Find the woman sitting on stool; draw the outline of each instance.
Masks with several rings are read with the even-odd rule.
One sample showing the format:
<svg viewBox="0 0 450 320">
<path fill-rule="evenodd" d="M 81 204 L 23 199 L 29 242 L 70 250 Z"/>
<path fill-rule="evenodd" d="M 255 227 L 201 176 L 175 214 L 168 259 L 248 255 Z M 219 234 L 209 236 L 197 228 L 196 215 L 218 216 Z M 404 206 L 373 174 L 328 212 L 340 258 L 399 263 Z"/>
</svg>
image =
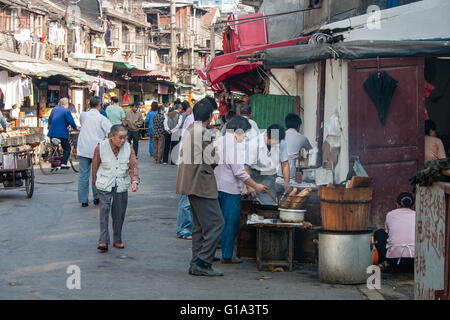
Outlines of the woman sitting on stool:
<svg viewBox="0 0 450 320">
<path fill-rule="evenodd" d="M 412 272 L 414 269 L 415 243 L 415 223 L 414 196 L 409 193 L 401 193 L 397 199 L 397 209 L 389 212 L 386 217 L 385 230 L 381 229 L 377 230 L 374 234 L 375 245 L 379 254 L 379 265 L 381 270 L 394 271 L 399 269 Z"/>
</svg>

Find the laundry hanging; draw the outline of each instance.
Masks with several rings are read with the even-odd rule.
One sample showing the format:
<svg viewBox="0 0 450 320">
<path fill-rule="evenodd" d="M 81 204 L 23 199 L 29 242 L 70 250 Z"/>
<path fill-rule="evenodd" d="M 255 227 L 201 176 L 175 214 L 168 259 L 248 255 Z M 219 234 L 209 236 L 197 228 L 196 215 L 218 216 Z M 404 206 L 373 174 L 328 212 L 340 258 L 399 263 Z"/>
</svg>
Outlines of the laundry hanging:
<svg viewBox="0 0 450 320">
<path fill-rule="evenodd" d="M 385 72 L 378 72 L 369 76 L 369 77 L 363 84 L 365 89 L 374 103 L 376 108 L 378 112 L 379 118 L 383 126 L 385 126 L 389 109 L 393 95 L 399 82 L 390 76 Z"/>
</svg>

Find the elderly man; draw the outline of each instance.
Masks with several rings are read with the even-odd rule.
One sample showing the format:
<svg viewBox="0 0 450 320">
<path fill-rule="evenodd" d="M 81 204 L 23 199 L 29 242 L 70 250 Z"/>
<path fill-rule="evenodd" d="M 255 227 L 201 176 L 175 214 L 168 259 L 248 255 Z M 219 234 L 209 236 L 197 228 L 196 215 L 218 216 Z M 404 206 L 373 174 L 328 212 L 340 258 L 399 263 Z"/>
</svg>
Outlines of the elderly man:
<svg viewBox="0 0 450 320">
<path fill-rule="evenodd" d="M 139 111 L 139 106 L 136 102 L 130 110 L 126 113 L 125 122 L 128 129 L 128 142 L 131 144 L 133 141 L 133 147 L 136 157 L 138 156 L 139 140 L 139 129 L 143 126 L 144 122 L 142 115 Z"/>
<path fill-rule="evenodd" d="M 57 138 L 61 140 L 61 144 L 64 150 L 62 162 L 61 169 L 68 169 L 70 168 L 67 164 L 71 151 L 71 146 L 69 140 L 69 132 L 68 127 L 71 126 L 75 130 L 78 128 L 69 109 L 69 102 L 68 98 L 62 98 L 59 103 L 59 106 L 53 108 L 49 118 L 48 123 L 49 128 L 48 137 L 53 138 Z"/>
<path fill-rule="evenodd" d="M 111 124 L 109 120 L 100 113 L 102 106 L 100 97 L 91 97 L 90 104 L 91 109 L 87 112 L 83 112 L 80 117 L 81 127 L 78 139 L 78 148 L 77 152 L 79 160 L 79 166 L 80 170 L 78 178 L 78 199 L 82 206 L 83 207 L 88 207 L 89 189 L 89 184 L 92 160 L 96 146 L 106 138 L 111 128 Z M 98 194 L 94 184 L 92 182 L 92 189 L 95 205 L 99 204 Z"/>
<path fill-rule="evenodd" d="M 182 122 L 182 117 L 180 113 L 182 108 L 182 105 L 177 105 L 176 109 L 170 108 L 168 114 L 164 121 L 165 137 L 165 144 L 163 158 L 163 164 L 168 164 L 169 160 L 169 155 L 175 145 L 179 142 L 180 136 L 179 130 L 181 126 Z M 172 157 L 171 158 L 171 164 L 174 164 Z"/>
<path fill-rule="evenodd" d="M 100 236 L 98 249 L 102 252 L 107 251 L 110 240 L 109 236 L 108 223 L 110 211 L 112 217 L 114 241 L 113 246 L 120 249 L 124 248 L 121 235 L 123 223 L 125 218 L 128 200 L 128 190 L 131 184 L 132 192 L 136 192 L 140 183 L 139 174 L 136 158 L 133 150 L 127 140 L 127 129 L 120 125 L 114 125 L 111 129 L 109 139 L 103 141 L 96 147 L 92 163 L 92 169 L 93 181 L 98 191 L 100 202 Z"/>
</svg>

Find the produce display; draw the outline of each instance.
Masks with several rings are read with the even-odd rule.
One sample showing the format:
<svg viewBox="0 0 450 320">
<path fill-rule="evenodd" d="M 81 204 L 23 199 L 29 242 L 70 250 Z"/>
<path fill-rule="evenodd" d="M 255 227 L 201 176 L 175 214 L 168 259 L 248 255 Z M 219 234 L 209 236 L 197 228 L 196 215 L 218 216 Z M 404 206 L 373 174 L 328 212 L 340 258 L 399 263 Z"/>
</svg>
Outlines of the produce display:
<svg viewBox="0 0 450 320">
<path fill-rule="evenodd" d="M 40 143 L 43 139 L 43 135 L 41 132 L 40 128 L 7 128 L 6 132 L 1 133 L 2 141 L 2 147 L 18 146 L 28 144 L 35 144 Z"/>
<path fill-rule="evenodd" d="M 281 198 L 279 202 L 279 207 L 283 209 L 290 209 L 301 210 L 305 208 L 307 200 L 308 200 L 311 194 L 312 190 L 312 188 L 306 188 L 300 191 L 299 192 L 298 188 L 294 187 L 293 189 L 285 193 Z"/>
</svg>

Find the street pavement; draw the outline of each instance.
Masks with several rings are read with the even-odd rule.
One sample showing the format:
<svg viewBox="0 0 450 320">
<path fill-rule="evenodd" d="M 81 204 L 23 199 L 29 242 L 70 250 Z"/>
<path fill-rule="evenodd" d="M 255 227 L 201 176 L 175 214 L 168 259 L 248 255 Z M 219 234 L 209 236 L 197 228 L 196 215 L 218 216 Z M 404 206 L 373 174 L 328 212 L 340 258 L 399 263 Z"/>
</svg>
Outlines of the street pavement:
<svg viewBox="0 0 450 320">
<path fill-rule="evenodd" d="M 123 231 L 124 251 L 111 247 L 107 253 L 99 253 L 96 248 L 99 235 L 99 208 L 93 205 L 91 198 L 89 208 L 82 208 L 77 200 L 77 176 L 73 171 L 59 172 L 52 176 L 43 176 L 37 167 L 35 193 L 33 199 L 27 199 L 24 190 L 7 191 L 0 187 L 0 299 L 157 299 L 183 300 L 188 299 L 246 300 L 349 299 L 411 299 L 412 278 L 401 279 L 403 287 L 393 278 L 386 287 L 391 291 L 384 295 L 382 291 L 366 290 L 366 286 L 332 285 L 318 282 L 316 265 L 296 265 L 293 272 L 258 272 L 255 260 L 246 260 L 241 265 L 221 265 L 219 261 L 213 266 L 226 274 L 222 277 L 196 277 L 188 274 L 188 267 L 191 255 L 191 241 L 176 238 L 176 225 L 178 197 L 175 192 L 177 167 L 168 165 L 156 166 L 147 151 L 148 141 L 142 141 L 138 159 L 142 184 L 138 193 L 129 193 L 129 205 Z M 67 289 L 68 266 L 79 266 L 81 289 Z M 395 286 L 403 289 L 397 291 Z"/>
</svg>

